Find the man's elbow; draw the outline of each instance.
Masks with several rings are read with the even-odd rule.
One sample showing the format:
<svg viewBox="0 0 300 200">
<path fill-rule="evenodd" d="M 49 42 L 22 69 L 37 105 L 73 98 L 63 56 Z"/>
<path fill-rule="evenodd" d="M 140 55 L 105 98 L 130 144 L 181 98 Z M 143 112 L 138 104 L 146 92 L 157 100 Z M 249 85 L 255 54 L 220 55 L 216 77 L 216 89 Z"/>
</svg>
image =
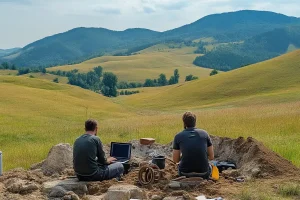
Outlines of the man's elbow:
<svg viewBox="0 0 300 200">
<path fill-rule="evenodd" d="M 210 161 L 214 160 L 214 155 L 211 155 L 208 157 Z"/>
</svg>

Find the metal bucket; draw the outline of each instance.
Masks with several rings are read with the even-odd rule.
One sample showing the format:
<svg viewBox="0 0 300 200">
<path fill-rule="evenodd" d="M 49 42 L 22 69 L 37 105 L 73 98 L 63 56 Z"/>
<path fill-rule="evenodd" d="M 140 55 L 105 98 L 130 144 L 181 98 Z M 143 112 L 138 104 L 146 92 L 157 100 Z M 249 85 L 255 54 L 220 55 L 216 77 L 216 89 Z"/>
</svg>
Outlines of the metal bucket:
<svg viewBox="0 0 300 200">
<path fill-rule="evenodd" d="M 2 158 L 2 153 L 0 150 L 0 176 L 2 176 L 3 172 Z"/>
</svg>

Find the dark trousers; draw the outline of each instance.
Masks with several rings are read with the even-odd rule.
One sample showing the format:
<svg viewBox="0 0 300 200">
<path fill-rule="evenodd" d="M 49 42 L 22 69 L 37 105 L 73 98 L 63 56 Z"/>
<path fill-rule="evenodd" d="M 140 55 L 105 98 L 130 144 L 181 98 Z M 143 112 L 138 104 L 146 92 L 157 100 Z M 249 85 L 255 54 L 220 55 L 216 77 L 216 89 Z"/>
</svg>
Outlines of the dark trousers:
<svg viewBox="0 0 300 200">
<path fill-rule="evenodd" d="M 77 175 L 79 181 L 98 181 L 109 180 L 115 178 L 119 178 L 122 174 L 123 176 L 124 171 L 124 168 L 122 164 L 117 162 L 106 166 L 103 168 L 99 168 L 96 174 L 95 174 L 91 176 L 83 176 Z"/>
<path fill-rule="evenodd" d="M 178 170 L 179 176 L 184 176 L 188 178 L 193 177 L 200 177 L 204 179 L 209 179 L 211 176 L 212 171 L 212 167 L 213 166 L 209 165 L 209 168 L 207 172 L 201 173 L 191 172 L 187 173 L 180 171 L 179 167 Z"/>
</svg>

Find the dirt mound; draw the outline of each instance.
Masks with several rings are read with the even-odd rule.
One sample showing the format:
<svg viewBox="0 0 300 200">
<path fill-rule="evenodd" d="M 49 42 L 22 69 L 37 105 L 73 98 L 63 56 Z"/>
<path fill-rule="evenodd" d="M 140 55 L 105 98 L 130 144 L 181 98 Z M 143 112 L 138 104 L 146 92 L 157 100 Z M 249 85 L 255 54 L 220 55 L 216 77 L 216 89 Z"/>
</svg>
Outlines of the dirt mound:
<svg viewBox="0 0 300 200">
<path fill-rule="evenodd" d="M 232 139 L 223 137 L 211 136 L 215 151 L 215 156 L 216 160 L 221 161 L 227 161 L 234 162 L 237 166 L 238 172 L 242 175 L 254 178 L 260 178 L 268 176 L 291 175 L 299 173 L 299 169 L 294 166 L 291 162 L 285 159 L 274 152 L 267 148 L 260 142 L 250 137 L 246 139 L 241 137 L 237 139 Z"/>
</svg>

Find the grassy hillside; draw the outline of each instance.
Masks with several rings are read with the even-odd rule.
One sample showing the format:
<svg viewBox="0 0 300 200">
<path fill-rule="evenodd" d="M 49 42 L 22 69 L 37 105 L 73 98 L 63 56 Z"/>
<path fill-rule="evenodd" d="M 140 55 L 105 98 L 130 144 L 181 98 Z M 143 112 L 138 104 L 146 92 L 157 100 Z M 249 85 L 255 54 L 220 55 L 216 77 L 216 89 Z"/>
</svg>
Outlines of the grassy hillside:
<svg viewBox="0 0 300 200">
<path fill-rule="evenodd" d="M 96 118 L 101 122 L 106 119 L 128 117 L 128 112 L 101 95 L 75 87 L 67 85 L 53 83 L 48 81 L 35 78 L 4 76 L 0 76 L 0 145 L 4 160 L 4 168 L 7 169 L 20 166 L 27 167 L 32 163 L 41 161 L 46 155 L 50 147 L 55 144 L 62 142 L 73 142 L 75 138 L 83 132 L 83 121 L 90 117 Z M 102 136 L 105 142 L 110 136 Z"/>
<path fill-rule="evenodd" d="M 171 109 L 174 107 L 178 108 L 195 107 L 199 107 L 210 104 L 223 104 L 227 102 L 238 101 L 251 97 L 275 93 L 286 93 L 290 92 L 295 94 L 295 99 L 300 96 L 297 92 L 300 88 L 300 83 L 298 75 L 300 72 L 300 50 L 260 63 L 229 72 L 220 74 L 215 76 L 192 82 L 174 86 L 170 86 L 154 96 L 149 97 L 146 93 L 144 93 L 125 98 L 126 103 L 136 106 L 164 109 L 163 108 Z"/>
<path fill-rule="evenodd" d="M 190 82 L 171 86 L 156 88 L 142 88 L 140 94 L 109 99 L 92 92 L 64 84 L 58 84 L 36 78 L 5 76 L 0 76 L 0 144 L 4 157 L 4 166 L 6 170 L 15 167 L 26 167 L 43 159 L 52 145 L 62 142 L 73 143 L 74 139 L 83 132 L 83 122 L 90 117 L 98 119 L 100 123 L 99 135 L 104 143 L 108 143 L 112 141 L 128 141 L 135 138 L 148 137 L 154 137 L 158 143 L 169 143 L 177 132 L 183 128 L 181 118 L 183 112 L 187 110 L 193 110 L 198 115 L 198 127 L 206 129 L 210 134 L 231 137 L 250 136 L 254 137 L 298 166 L 300 166 L 300 130 L 299 115 L 300 84 L 298 76 L 300 68 L 300 51 L 296 51 L 286 55 L 255 65 Z"/>
<path fill-rule="evenodd" d="M 229 44 L 216 46 L 216 48 L 210 52 L 203 56 L 195 58 L 194 64 L 204 67 L 212 68 L 224 71 L 235 69 L 247 65 L 252 64 L 273 58 L 291 51 L 300 48 L 300 26 L 294 26 L 290 27 L 277 29 L 256 36 L 246 40 L 244 42 L 240 43 Z"/>
<path fill-rule="evenodd" d="M 68 78 L 66 77 L 59 76 L 47 73 L 46 74 L 42 73 L 28 73 L 30 74 L 21 75 L 25 77 L 36 78 L 44 80 L 52 81 L 56 78 L 58 78 L 59 83 L 62 83 L 67 84 L 68 82 Z"/>
<path fill-rule="evenodd" d="M 157 78 L 161 73 L 165 73 L 168 78 L 172 75 L 174 70 L 178 68 L 180 75 L 180 80 L 182 83 L 185 79 L 185 76 L 192 74 L 201 78 L 209 75 L 211 69 L 199 68 L 192 64 L 193 61 L 197 55 L 192 52 L 196 49 L 193 47 L 187 47 L 170 49 L 168 46 L 162 45 L 156 45 L 154 46 L 139 52 L 138 54 L 130 56 L 104 56 L 89 60 L 79 64 L 74 65 L 70 65 L 48 68 L 50 71 L 54 70 L 58 70 L 69 71 L 73 69 L 77 69 L 81 72 L 86 72 L 90 71 L 95 67 L 99 65 L 103 67 L 105 71 L 113 72 L 117 75 L 120 81 L 124 81 L 143 82 L 148 78 Z"/>
</svg>

